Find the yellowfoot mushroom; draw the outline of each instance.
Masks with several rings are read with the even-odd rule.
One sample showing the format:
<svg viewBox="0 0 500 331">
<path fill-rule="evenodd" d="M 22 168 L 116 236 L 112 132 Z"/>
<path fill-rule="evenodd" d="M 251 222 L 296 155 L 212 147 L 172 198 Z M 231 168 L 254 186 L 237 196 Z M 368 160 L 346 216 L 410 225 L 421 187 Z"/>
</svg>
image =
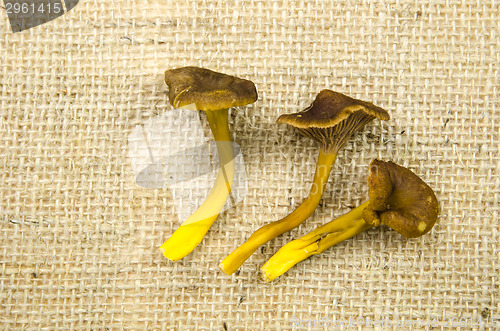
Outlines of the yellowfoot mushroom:
<svg viewBox="0 0 500 331">
<path fill-rule="evenodd" d="M 438 202 L 433 191 L 427 184 L 411 171 L 392 162 L 373 160 L 371 164 L 368 177 L 369 192 L 369 200 L 347 213 L 300 238 L 292 241 L 285 245 L 266 262 L 261 268 L 262 276 L 265 281 L 271 281 L 284 273 L 299 262 L 313 255 L 318 254 L 339 243 L 373 227 L 382 224 L 390 227 L 405 237 L 412 238 L 421 236 L 430 231 L 436 222 L 438 214 Z"/>
<path fill-rule="evenodd" d="M 220 263 L 219 267 L 225 274 L 232 274 L 256 251 L 258 247 L 278 236 L 298 226 L 310 216 L 317 207 L 322 197 L 332 166 L 335 162 L 338 151 L 342 148 L 351 136 L 369 122 L 376 118 L 383 120 L 389 119 L 389 115 L 385 110 L 370 103 L 352 98 L 337 92 L 325 89 L 318 94 L 312 104 L 302 112 L 291 114 L 282 115 L 278 118 L 277 123 L 285 123 L 296 128 L 304 135 L 320 143 L 320 150 L 312 186 L 308 197 L 294 211 L 284 218 L 261 227 L 251 235 L 247 241 L 237 248 Z"/>
<path fill-rule="evenodd" d="M 257 100 L 257 92 L 253 82 L 232 76 L 197 67 L 183 67 L 165 71 L 165 81 L 169 88 L 169 100 L 172 106 L 178 108 L 185 108 L 205 111 L 207 116 L 210 127 L 215 139 L 219 158 L 219 169 L 213 186 L 206 199 L 194 213 L 182 223 L 180 227 L 172 234 L 170 238 L 161 245 L 160 249 L 167 258 L 174 261 L 181 259 L 190 253 L 202 240 L 208 230 L 218 216 L 230 195 L 234 174 L 234 155 L 231 137 L 228 124 L 228 109 L 233 107 L 249 105 Z"/>
</svg>

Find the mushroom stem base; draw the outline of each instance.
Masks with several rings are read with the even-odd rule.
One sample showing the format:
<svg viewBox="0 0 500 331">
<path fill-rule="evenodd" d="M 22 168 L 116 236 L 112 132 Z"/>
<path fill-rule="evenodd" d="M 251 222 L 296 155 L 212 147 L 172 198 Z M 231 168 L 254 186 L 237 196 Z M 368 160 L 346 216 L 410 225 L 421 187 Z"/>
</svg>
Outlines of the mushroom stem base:
<svg viewBox="0 0 500 331">
<path fill-rule="evenodd" d="M 275 279 L 284 273 L 296 264 L 306 259 L 311 256 L 318 254 L 333 246 L 373 227 L 373 225 L 367 224 L 362 217 L 362 213 L 369 202 L 366 202 L 349 212 L 331 221 L 300 238 L 292 241 L 285 245 L 264 264 L 261 269 L 263 280 L 267 282 Z"/>
</svg>

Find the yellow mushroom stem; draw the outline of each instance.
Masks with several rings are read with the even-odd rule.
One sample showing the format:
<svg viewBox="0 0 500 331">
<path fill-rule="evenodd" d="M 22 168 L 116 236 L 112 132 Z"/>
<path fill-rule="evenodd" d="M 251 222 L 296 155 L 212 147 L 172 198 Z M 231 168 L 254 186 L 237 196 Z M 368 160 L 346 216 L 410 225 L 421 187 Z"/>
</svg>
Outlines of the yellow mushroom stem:
<svg viewBox="0 0 500 331">
<path fill-rule="evenodd" d="M 163 243 L 159 249 L 162 251 L 165 257 L 173 261 L 180 260 L 194 250 L 201 241 L 221 211 L 230 195 L 235 171 L 235 165 L 233 147 L 228 124 L 228 109 L 215 111 L 206 111 L 210 127 L 215 139 L 219 158 L 219 167 L 214 184 L 206 199 L 194 213 L 184 221 L 181 225 L 171 236 L 168 240 Z"/>
<path fill-rule="evenodd" d="M 237 248 L 219 264 L 219 268 L 225 273 L 229 275 L 233 273 L 262 245 L 282 234 L 296 227 L 306 220 L 314 211 L 317 207 L 322 197 L 332 166 L 335 161 L 337 152 L 330 152 L 320 151 L 312 186 L 309 195 L 300 206 L 297 207 L 294 211 L 284 218 L 266 225 L 260 228 L 251 235 L 247 241 Z"/>
<path fill-rule="evenodd" d="M 267 282 L 275 279 L 284 273 L 296 264 L 304 260 L 313 255 L 318 254 L 335 245 L 373 227 L 373 225 L 366 223 L 362 217 L 363 210 L 369 205 L 369 200 L 349 212 L 339 217 L 320 227 L 300 238 L 292 241 L 285 245 L 268 260 L 261 268 L 262 276 L 263 280 Z"/>
</svg>

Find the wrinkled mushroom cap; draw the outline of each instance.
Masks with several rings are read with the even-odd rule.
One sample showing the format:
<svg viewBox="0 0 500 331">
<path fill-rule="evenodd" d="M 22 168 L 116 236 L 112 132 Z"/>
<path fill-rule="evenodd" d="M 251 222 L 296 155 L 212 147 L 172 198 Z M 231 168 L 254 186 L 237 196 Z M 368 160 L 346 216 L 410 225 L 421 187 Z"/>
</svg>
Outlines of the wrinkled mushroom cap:
<svg viewBox="0 0 500 331">
<path fill-rule="evenodd" d="M 352 98 L 343 94 L 326 89 L 323 89 L 316 97 L 312 104 L 306 110 L 292 114 L 285 114 L 280 116 L 277 121 L 279 123 L 285 123 L 300 129 L 305 129 L 313 127 L 318 128 L 326 128 L 334 126 L 346 119 L 352 114 L 358 111 L 362 111 L 368 115 L 387 121 L 390 117 L 387 111 L 368 102 Z"/>
<path fill-rule="evenodd" d="M 387 111 L 370 103 L 352 98 L 340 93 L 325 89 L 324 88 L 316 97 L 312 104 L 305 110 L 297 113 L 281 115 L 277 120 L 278 123 L 284 123 L 292 126 L 296 128 L 304 135 L 319 142 L 323 150 L 338 151 L 354 133 L 360 129 L 366 124 L 375 118 L 387 121 L 390 117 Z"/>
<path fill-rule="evenodd" d="M 366 222 L 375 226 L 383 224 L 388 226 L 404 236 L 409 238 L 418 237 L 430 231 L 436 222 L 438 214 L 438 201 L 432 189 L 421 179 L 411 171 L 392 162 L 386 162 L 374 159 L 370 165 L 370 170 L 368 178 L 370 203 L 363 212 L 363 218 Z"/>
<path fill-rule="evenodd" d="M 169 88 L 169 101 L 173 107 L 183 107 L 194 104 L 197 110 L 212 111 L 227 109 L 232 107 L 243 106 L 257 101 L 257 92 L 254 83 L 248 80 L 216 72 L 208 69 L 189 66 L 169 70 L 165 71 L 165 81 Z"/>
</svg>

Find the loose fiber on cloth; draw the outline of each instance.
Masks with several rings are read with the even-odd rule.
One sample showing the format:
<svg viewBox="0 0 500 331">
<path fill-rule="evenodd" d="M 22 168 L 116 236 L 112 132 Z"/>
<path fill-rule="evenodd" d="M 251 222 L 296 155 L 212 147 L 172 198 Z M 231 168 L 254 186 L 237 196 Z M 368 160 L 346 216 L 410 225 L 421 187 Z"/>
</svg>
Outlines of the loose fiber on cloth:
<svg viewBox="0 0 500 331">
<path fill-rule="evenodd" d="M 496 329 L 500 319 L 500 169 L 500 8 L 497 0 L 397 1 L 101 1 L 83 0 L 67 14 L 45 24 L 13 34 L 4 9 L 0 7 L 0 329 L 7 330 L 91 330 L 114 329 L 230 330 L 331 329 L 365 329 L 437 328 Z M 167 261 L 157 249 L 181 223 L 175 196 L 169 188 L 151 188 L 138 186 L 129 147 L 131 132 L 171 110 L 163 77 L 164 70 L 187 65 L 201 66 L 254 81 L 260 96 L 255 104 L 230 110 L 230 128 L 244 160 L 247 184 L 244 198 L 222 213 L 195 252 L 178 262 Z M 437 225 L 427 236 L 409 240 L 387 228 L 373 229 L 299 264 L 271 284 L 259 280 L 259 267 L 283 245 L 367 200 L 366 174 L 372 158 L 393 161 L 411 169 L 434 189 L 442 208 Z M 263 246 L 231 277 L 219 271 L 217 264 L 259 227 L 286 215 L 308 195 L 317 156 L 317 145 L 288 127 L 274 123 L 278 115 L 303 110 L 324 87 L 385 107 L 391 115 L 390 121 L 373 121 L 347 143 L 333 168 L 324 198 L 315 213 L 303 225 Z M 196 134 L 180 123 L 165 134 L 188 138 Z M 210 142 L 211 136 L 204 114 L 197 135 Z"/>
</svg>

